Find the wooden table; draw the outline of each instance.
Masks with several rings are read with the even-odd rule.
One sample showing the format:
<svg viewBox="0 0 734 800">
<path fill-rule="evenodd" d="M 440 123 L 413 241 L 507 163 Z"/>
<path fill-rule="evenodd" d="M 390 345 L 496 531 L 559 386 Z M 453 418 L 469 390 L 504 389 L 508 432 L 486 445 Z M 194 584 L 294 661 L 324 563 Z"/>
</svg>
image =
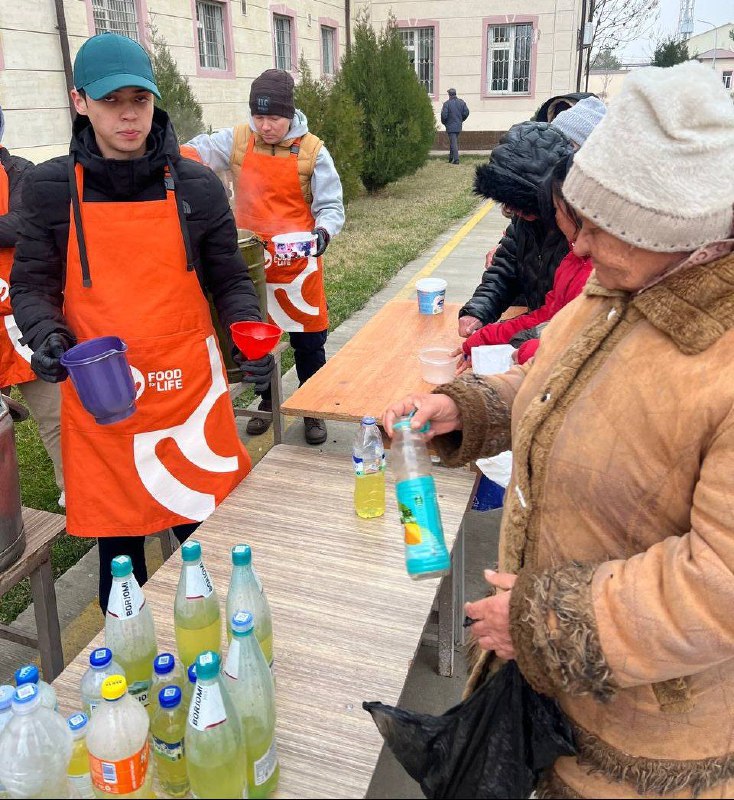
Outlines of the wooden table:
<svg viewBox="0 0 734 800">
<path fill-rule="evenodd" d="M 422 380 L 418 352 L 431 345 L 458 347 L 461 342 L 457 329 L 458 303 L 446 303 L 442 315 L 419 315 L 416 300 L 394 300 L 389 302 L 361 329 L 312 377 L 282 404 L 281 409 L 285 415 L 314 417 L 344 421 L 360 421 L 363 416 L 374 416 L 379 421 L 386 406 L 413 392 L 429 392 L 435 387 Z"/>
<path fill-rule="evenodd" d="M 433 602 L 438 580 L 412 582 L 404 567 L 402 534 L 389 472 L 386 516 L 366 521 L 355 516 L 352 503 L 353 474 L 348 458 L 321 453 L 314 449 L 281 445 L 273 448 L 195 534 L 202 544 L 203 556 L 223 606 L 230 574 L 230 547 L 244 541 L 253 547 L 253 561 L 263 581 L 273 613 L 278 724 L 277 733 L 282 776 L 276 797 L 364 797 L 383 742 L 369 715 L 360 708 L 363 700 L 377 700 L 396 705 Z M 147 583 L 144 590 L 155 617 L 159 650 L 175 650 L 172 610 L 181 563 L 179 551 Z M 451 546 L 471 490 L 473 476 L 465 470 L 438 470 L 436 478 L 447 544 Z M 103 645 L 101 633 L 54 682 L 63 714 L 80 707 L 79 684 L 91 649 Z"/>
</svg>

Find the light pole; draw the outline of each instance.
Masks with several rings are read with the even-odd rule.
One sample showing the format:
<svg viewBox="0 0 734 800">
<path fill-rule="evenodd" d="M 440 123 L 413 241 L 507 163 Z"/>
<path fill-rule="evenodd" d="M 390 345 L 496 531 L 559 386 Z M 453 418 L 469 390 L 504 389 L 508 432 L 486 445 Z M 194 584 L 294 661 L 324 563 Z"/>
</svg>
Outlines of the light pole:
<svg viewBox="0 0 734 800">
<path fill-rule="evenodd" d="M 697 19 L 697 21 L 711 26 L 714 31 L 714 44 L 712 64 L 712 69 L 715 70 L 716 66 L 717 39 L 718 35 L 718 27 L 712 23 L 701 19 Z"/>
</svg>

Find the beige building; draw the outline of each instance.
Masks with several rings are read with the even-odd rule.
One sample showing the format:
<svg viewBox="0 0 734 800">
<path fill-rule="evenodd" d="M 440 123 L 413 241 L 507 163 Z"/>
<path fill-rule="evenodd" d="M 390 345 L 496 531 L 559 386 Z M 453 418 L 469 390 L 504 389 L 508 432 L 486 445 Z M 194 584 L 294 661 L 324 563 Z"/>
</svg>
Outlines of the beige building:
<svg viewBox="0 0 734 800">
<path fill-rule="evenodd" d="M 690 55 L 713 69 L 720 76 L 725 88 L 734 94 L 734 38 L 734 23 L 730 22 L 691 37 L 688 41 L 688 51 Z"/>
<path fill-rule="evenodd" d="M 374 26 L 382 26 L 391 12 L 395 15 L 406 47 L 433 103 L 438 118 L 448 88 L 455 87 L 471 109 L 462 146 L 469 147 L 471 135 L 480 146 L 515 123 L 531 116 L 545 98 L 575 89 L 581 0 L 507 0 L 493 5 L 477 0 L 391 0 L 367 2 L 336 0 L 287 0 L 282 4 L 263 0 L 61 0 L 64 20 L 57 19 L 56 0 L 0 0 L 0 103 L 6 116 L 5 146 L 36 162 L 66 152 L 70 136 L 68 80 L 64 67 L 63 27 L 67 32 L 69 64 L 86 37 L 105 30 L 120 32 L 149 45 L 153 29 L 165 41 L 203 108 L 206 123 L 217 129 L 245 119 L 251 79 L 273 65 L 297 73 L 297 61 L 303 53 L 315 75 L 333 75 L 347 46 L 347 11 L 354 17 L 364 5 L 368 6 Z"/>
</svg>

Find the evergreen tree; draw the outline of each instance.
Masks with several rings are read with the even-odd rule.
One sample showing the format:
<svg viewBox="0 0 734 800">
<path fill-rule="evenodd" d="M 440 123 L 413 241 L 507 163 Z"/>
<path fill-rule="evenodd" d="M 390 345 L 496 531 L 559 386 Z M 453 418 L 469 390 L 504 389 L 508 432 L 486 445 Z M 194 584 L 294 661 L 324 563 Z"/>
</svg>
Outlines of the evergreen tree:
<svg viewBox="0 0 734 800">
<path fill-rule="evenodd" d="M 364 149 L 362 180 L 368 191 L 374 191 L 403 176 L 413 173 L 424 164 L 435 138 L 435 119 L 432 105 L 409 60 L 393 17 L 378 35 L 371 25 L 368 12 L 364 10 L 357 17 L 351 51 L 343 60 L 341 74 L 345 85 L 363 111 L 362 138 Z"/>
<path fill-rule="evenodd" d="M 591 69 L 602 69 L 615 70 L 620 68 L 621 66 L 620 62 L 612 48 L 607 47 L 600 50 L 592 62 Z"/>
<path fill-rule="evenodd" d="M 659 67 L 669 67 L 690 60 L 687 42 L 678 40 L 672 36 L 659 42 L 655 50 L 651 65 Z"/>
<path fill-rule="evenodd" d="M 180 144 L 205 131 L 202 107 L 197 101 L 186 76 L 181 75 L 164 39 L 160 37 L 156 28 L 151 25 L 150 36 L 152 47 L 150 55 L 157 86 L 161 95 L 160 100 L 156 99 L 156 104 L 168 113 Z"/>
</svg>

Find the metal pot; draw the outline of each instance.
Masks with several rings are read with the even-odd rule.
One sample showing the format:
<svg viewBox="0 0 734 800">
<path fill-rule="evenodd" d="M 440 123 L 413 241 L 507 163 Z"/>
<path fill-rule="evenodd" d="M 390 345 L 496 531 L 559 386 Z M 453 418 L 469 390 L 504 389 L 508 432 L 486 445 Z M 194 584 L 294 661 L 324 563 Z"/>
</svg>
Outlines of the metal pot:
<svg viewBox="0 0 734 800">
<path fill-rule="evenodd" d="M 13 419 L 5 398 L 0 395 L 0 570 L 4 570 L 18 559 L 25 549 L 25 536 L 22 515 L 18 465 L 13 426 Z"/>
</svg>

